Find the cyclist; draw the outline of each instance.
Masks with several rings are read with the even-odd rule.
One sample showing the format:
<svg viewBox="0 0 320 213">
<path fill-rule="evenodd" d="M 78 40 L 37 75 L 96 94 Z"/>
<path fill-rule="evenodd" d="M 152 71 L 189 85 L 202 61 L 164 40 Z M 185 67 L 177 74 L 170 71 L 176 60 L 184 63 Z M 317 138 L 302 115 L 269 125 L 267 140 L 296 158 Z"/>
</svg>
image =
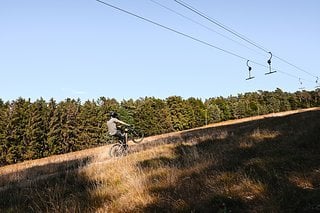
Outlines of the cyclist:
<svg viewBox="0 0 320 213">
<path fill-rule="evenodd" d="M 109 135 L 117 137 L 121 143 L 125 146 L 127 146 L 126 138 L 125 137 L 125 133 L 124 133 L 119 129 L 117 128 L 117 124 L 121 124 L 123 125 L 130 126 L 130 124 L 128 124 L 120 120 L 119 121 L 118 115 L 117 113 L 112 111 L 111 113 L 110 111 L 110 118 L 107 122 L 108 131 Z"/>
</svg>

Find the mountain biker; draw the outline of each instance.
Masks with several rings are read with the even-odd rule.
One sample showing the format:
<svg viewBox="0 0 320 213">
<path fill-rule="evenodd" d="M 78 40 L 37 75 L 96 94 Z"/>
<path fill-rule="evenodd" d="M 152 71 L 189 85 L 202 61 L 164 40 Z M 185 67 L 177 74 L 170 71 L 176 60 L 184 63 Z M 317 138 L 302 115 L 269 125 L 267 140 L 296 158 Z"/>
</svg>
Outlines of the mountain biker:
<svg viewBox="0 0 320 213">
<path fill-rule="evenodd" d="M 119 121 L 118 115 L 117 113 L 112 111 L 111 113 L 110 111 L 110 118 L 107 122 L 108 131 L 109 135 L 117 137 L 122 144 L 126 146 L 127 146 L 126 142 L 125 133 L 124 133 L 119 129 L 117 128 L 117 124 L 121 124 L 126 126 L 130 126 L 130 124 L 128 124 L 120 120 Z"/>
</svg>

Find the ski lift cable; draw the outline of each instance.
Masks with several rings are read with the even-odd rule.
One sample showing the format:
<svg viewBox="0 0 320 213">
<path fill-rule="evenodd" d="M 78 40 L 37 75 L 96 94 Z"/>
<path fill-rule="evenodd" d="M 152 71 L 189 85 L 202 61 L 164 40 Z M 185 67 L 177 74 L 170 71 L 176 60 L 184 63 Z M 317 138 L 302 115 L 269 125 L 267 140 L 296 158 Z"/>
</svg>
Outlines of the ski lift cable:
<svg viewBox="0 0 320 213">
<path fill-rule="evenodd" d="M 166 26 L 157 22 L 151 20 L 136 14 L 121 8 L 113 5 L 101 0 L 95 0 L 107 6 L 122 12 L 140 19 L 144 21 L 148 22 L 157 26 L 165 29 L 180 35 L 188 38 L 197 42 L 201 43 L 205 45 L 216 49 L 231 55 L 246 61 L 250 59 L 230 51 L 217 46 L 213 45 L 208 42 L 201 40 L 195 37 L 191 36 L 187 34 L 174 29 Z M 263 67 L 267 68 L 269 67 L 261 63 L 251 60 L 250 60 L 252 63 Z"/>
<path fill-rule="evenodd" d="M 177 3 L 182 6 L 206 19 L 212 23 L 220 27 L 239 38 L 243 40 L 261 50 L 265 52 L 265 53 L 269 53 L 271 51 L 265 50 L 267 49 L 263 47 L 255 42 L 254 42 L 243 35 L 220 23 L 212 18 L 211 18 L 202 12 L 192 6 L 181 0 L 173 0 Z M 274 55 L 274 57 L 291 66 L 297 69 L 298 70 L 303 72 L 315 78 L 317 78 L 317 76 L 297 66 L 278 56 Z"/>
<path fill-rule="evenodd" d="M 279 70 L 276 71 L 280 73 L 281 73 L 290 77 L 297 79 L 303 80 L 307 82 L 314 83 L 313 81 L 307 79 L 301 78 L 297 76 L 290 73 Z"/>
<path fill-rule="evenodd" d="M 229 37 L 207 26 L 181 13 L 180 13 L 173 9 L 169 8 L 169 7 L 162 4 L 157 1 L 153 0 L 148 0 L 159 6 L 179 16 L 184 18 L 185 19 L 189 20 L 189 21 L 202 27 L 227 39 L 235 43 L 252 51 L 258 54 L 263 55 L 262 53 L 255 50 L 256 49 L 251 48 L 244 44 Z"/>
<path fill-rule="evenodd" d="M 269 52 L 269 51 L 252 41 L 239 33 L 233 30 L 226 26 L 214 19 L 208 16 L 192 6 L 181 0 L 173 0 L 177 3 L 191 11 L 206 19 L 210 22 L 216 25 L 232 34 L 245 41 L 249 43 L 259 49 L 267 53 Z"/>
<path fill-rule="evenodd" d="M 302 69 L 299 67 L 287 61 L 286 60 L 279 57 L 275 55 L 274 56 L 274 57 L 284 62 L 285 63 L 286 63 L 305 73 L 310 75 L 311 76 L 315 78 L 319 77 L 315 75 L 303 69 Z"/>
<path fill-rule="evenodd" d="M 178 15 L 192 22 L 205 28 L 210 31 L 218 34 L 223 37 L 236 43 L 258 54 L 263 55 L 263 54 L 241 43 L 223 34 L 218 32 L 207 26 L 192 19 L 191 18 L 184 15 L 162 4 L 154 0 L 148 0 L 150 1 L 157 5 Z M 271 63 L 272 53 L 270 52 L 268 52 L 271 56 L 269 60 L 267 61 L 269 65 L 269 72 L 267 73 L 264 74 L 266 75 L 271 74 L 277 72 L 275 71 L 271 71 Z M 259 63 L 255 63 L 261 66 L 265 66 Z"/>
<path fill-rule="evenodd" d="M 194 37 L 187 34 L 174 29 L 166 26 L 159 23 L 146 18 L 126 10 L 108 3 L 104 1 L 100 0 L 95 0 L 98 2 L 104 5 L 119 11 L 135 17 L 142 20 L 150 23 L 157 26 L 175 33 L 179 35 L 183 36 L 192 40 L 210 47 L 221 51 L 233 56 L 241 59 L 247 61 L 249 60 L 251 63 L 267 68 L 269 67 L 265 65 L 255 61 L 247 59 L 247 58 L 240 55 L 211 44 L 207 42 Z M 278 70 L 276 71 L 279 71 L 281 73 L 285 74 L 294 78 L 298 78 L 299 79 L 300 78 L 294 75 Z"/>
<path fill-rule="evenodd" d="M 230 51 L 214 45 L 210 43 L 184 33 L 154 21 L 136 14 L 121 8 L 113 5 L 101 0 L 95 0 L 98 2 L 112 8 L 122 12 L 140 19 L 147 22 L 175 33 L 188 38 L 197 42 L 201 43 L 205 45 L 221 51 L 234 56 L 243 60 L 248 60 L 247 58 L 235 53 Z M 252 61 L 253 63 L 264 66 L 264 65 L 261 64 L 257 62 Z"/>
</svg>

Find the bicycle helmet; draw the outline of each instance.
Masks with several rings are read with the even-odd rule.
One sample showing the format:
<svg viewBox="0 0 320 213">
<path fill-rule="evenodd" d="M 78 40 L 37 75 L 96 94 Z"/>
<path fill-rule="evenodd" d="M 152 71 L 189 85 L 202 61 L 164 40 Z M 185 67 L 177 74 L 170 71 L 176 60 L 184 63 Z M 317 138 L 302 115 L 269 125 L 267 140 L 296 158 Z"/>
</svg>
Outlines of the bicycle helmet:
<svg viewBox="0 0 320 213">
<path fill-rule="evenodd" d="M 110 117 L 114 118 L 118 118 L 118 114 L 116 112 L 112 111 L 110 113 Z"/>
</svg>

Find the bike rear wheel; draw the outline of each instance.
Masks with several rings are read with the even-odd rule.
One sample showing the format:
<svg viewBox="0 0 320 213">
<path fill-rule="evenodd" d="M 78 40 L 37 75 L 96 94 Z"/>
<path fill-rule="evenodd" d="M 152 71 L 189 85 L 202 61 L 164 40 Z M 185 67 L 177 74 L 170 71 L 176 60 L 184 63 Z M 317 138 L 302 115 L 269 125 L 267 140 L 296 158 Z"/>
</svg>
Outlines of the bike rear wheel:
<svg viewBox="0 0 320 213">
<path fill-rule="evenodd" d="M 110 148 L 109 152 L 109 156 L 112 157 L 121 157 L 126 155 L 127 153 L 127 148 L 123 145 L 119 143 L 116 144 L 115 144 Z"/>
</svg>

